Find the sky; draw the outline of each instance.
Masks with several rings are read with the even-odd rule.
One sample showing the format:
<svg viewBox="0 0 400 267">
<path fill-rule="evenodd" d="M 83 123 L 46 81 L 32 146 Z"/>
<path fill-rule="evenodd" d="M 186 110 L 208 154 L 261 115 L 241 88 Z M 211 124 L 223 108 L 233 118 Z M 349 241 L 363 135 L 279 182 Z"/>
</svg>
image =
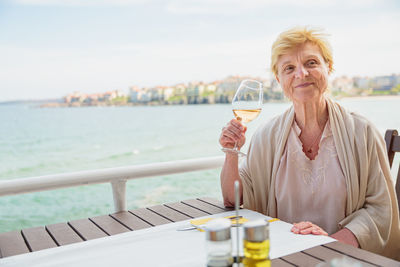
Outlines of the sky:
<svg viewBox="0 0 400 267">
<path fill-rule="evenodd" d="M 210 82 L 224 78 L 229 75 L 245 75 L 269 77 L 270 51 L 272 43 L 281 32 L 295 26 L 305 25 L 322 28 L 328 34 L 333 50 L 335 72 L 332 76 L 371 76 L 400 74 L 400 1 L 394 0 L 233 0 L 24 0 L 0 0 L 0 101 L 59 98 L 76 91 L 92 93 L 118 89 L 127 92 L 130 86 L 148 87 L 162 85 L 172 85 L 183 82 L 198 81 Z"/>
</svg>

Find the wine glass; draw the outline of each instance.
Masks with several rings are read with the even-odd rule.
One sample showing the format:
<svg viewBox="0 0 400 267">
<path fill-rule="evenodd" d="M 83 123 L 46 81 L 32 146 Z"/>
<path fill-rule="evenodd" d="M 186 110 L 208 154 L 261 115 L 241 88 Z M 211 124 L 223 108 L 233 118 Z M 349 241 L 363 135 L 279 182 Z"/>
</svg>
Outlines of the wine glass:
<svg viewBox="0 0 400 267">
<path fill-rule="evenodd" d="M 255 119 L 260 113 L 262 108 L 263 98 L 263 92 L 262 83 L 252 80 L 246 79 L 248 80 L 243 80 L 238 88 L 232 101 L 232 107 L 234 115 L 238 121 L 245 125 Z M 242 156 L 246 156 L 246 154 L 240 151 L 237 147 L 237 142 L 235 142 L 234 148 L 222 148 L 222 151 L 230 153 L 236 153 Z"/>
</svg>

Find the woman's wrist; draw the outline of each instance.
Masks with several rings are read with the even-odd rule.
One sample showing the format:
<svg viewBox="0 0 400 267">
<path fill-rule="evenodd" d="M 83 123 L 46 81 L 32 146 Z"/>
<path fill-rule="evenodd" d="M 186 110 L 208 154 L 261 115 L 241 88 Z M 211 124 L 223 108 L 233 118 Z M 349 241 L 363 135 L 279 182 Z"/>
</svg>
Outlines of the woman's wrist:
<svg viewBox="0 0 400 267">
<path fill-rule="evenodd" d="M 338 241 L 355 247 L 359 248 L 360 246 L 356 237 L 353 233 L 353 232 L 346 228 L 344 228 L 335 233 L 330 236 L 331 237 L 338 240 Z"/>
</svg>

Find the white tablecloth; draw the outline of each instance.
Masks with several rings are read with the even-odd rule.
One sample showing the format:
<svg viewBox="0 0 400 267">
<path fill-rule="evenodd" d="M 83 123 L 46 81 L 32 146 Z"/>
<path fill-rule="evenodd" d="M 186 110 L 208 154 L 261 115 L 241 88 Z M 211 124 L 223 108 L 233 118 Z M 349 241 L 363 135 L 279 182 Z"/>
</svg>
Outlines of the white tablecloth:
<svg viewBox="0 0 400 267">
<path fill-rule="evenodd" d="M 183 221 L 141 230 L 129 232 L 112 236 L 39 251 L 0 259 L 0 266 L 30 266 L 34 267 L 59 266 L 94 266 L 98 267 L 105 266 L 197 266 L 206 266 L 205 233 L 196 230 L 184 231 L 175 230 L 190 225 L 189 221 Z M 325 236 L 303 235 L 297 235 L 290 232 L 292 225 L 281 221 L 270 222 L 270 237 L 271 243 L 270 258 L 273 259 L 319 245 L 334 241 L 334 239 Z M 270 219 L 271 218 L 250 210 L 240 210 L 240 214 L 250 220 L 263 218 Z M 232 211 L 206 217 L 222 217 L 234 215 Z M 235 238 L 236 228 L 232 228 L 232 236 L 234 251 L 236 246 Z"/>
</svg>

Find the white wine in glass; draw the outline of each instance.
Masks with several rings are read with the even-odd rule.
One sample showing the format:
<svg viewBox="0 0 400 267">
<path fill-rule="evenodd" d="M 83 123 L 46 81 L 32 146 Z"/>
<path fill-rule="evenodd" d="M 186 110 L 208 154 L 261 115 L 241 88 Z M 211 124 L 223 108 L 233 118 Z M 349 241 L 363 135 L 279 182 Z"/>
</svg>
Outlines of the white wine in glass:
<svg viewBox="0 0 400 267">
<path fill-rule="evenodd" d="M 261 112 L 261 108 L 257 109 L 250 110 L 242 109 L 233 109 L 233 112 L 236 119 L 239 119 L 240 117 L 240 121 L 244 124 L 246 124 L 257 118 L 260 112 Z"/>
<path fill-rule="evenodd" d="M 260 113 L 262 108 L 263 98 L 263 88 L 261 83 L 257 81 L 253 80 L 243 80 L 238 88 L 232 101 L 232 105 L 233 111 L 235 118 L 243 124 L 247 124 L 257 118 Z M 246 154 L 240 151 L 237 147 L 236 141 L 233 148 L 222 148 L 222 151 L 230 153 L 237 153 L 238 155 L 245 156 Z"/>
</svg>

